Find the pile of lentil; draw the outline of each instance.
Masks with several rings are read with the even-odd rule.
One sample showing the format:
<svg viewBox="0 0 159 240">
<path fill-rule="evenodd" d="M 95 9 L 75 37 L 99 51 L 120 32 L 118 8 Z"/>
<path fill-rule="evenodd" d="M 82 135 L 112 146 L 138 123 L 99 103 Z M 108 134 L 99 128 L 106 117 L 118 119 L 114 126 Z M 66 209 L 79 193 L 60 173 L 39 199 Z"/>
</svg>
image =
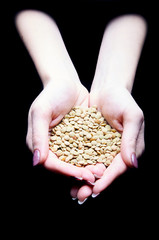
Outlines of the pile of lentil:
<svg viewBox="0 0 159 240">
<path fill-rule="evenodd" d="M 61 122 L 49 131 L 49 147 L 51 151 L 55 153 L 60 160 L 61 160 L 79 167 L 83 167 L 90 164 L 94 165 L 98 163 L 103 163 L 107 167 L 110 165 L 116 155 L 120 152 L 121 140 L 121 134 L 111 127 L 106 121 L 100 112 L 98 111 L 96 106 L 89 107 L 91 108 L 74 107 L 69 113 L 65 115 Z"/>
</svg>

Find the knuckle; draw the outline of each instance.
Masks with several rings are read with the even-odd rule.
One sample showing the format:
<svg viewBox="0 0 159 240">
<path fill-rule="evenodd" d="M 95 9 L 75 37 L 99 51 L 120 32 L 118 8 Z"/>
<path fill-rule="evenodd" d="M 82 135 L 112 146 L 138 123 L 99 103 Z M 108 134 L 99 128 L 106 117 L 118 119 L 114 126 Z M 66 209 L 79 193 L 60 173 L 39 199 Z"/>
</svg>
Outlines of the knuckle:
<svg viewBox="0 0 159 240">
<path fill-rule="evenodd" d="M 30 116 L 32 120 L 35 119 L 48 119 L 46 118 L 50 117 L 51 113 L 50 109 L 47 105 L 46 107 L 46 104 L 42 104 L 40 101 L 36 101 L 36 99 L 31 106 L 30 109 Z"/>
<path fill-rule="evenodd" d="M 144 114 L 141 108 L 139 107 L 132 109 L 131 113 L 129 113 L 129 115 L 128 120 L 131 121 L 133 120 L 138 126 L 142 126 L 142 125 L 144 122 Z"/>
<path fill-rule="evenodd" d="M 36 116 L 39 110 L 39 107 L 37 103 L 35 102 L 34 101 L 30 108 L 30 115 L 32 119 Z"/>
<path fill-rule="evenodd" d="M 144 121 L 144 114 L 141 108 L 138 108 L 138 110 L 136 114 L 137 117 L 142 124 Z"/>
</svg>

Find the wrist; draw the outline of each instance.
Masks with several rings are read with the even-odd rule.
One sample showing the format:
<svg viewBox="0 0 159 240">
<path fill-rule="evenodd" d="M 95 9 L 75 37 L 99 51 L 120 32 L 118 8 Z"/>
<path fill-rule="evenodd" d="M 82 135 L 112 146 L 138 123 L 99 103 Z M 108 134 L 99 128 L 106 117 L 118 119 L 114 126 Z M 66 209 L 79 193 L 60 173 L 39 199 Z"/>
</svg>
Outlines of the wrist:
<svg viewBox="0 0 159 240">
<path fill-rule="evenodd" d="M 112 83 L 106 83 L 98 84 L 98 87 L 96 87 L 94 86 L 91 90 L 90 94 L 91 94 L 92 97 L 93 95 L 93 104 L 96 105 L 96 102 L 98 106 L 98 102 L 100 98 L 104 99 L 109 98 L 110 100 L 112 95 L 121 96 L 122 98 L 123 93 L 127 92 L 127 93 L 131 94 L 131 91 L 126 87 L 128 86 L 124 85 L 114 82 L 110 82 Z M 91 104 L 92 106 L 92 102 L 91 100 Z"/>
<path fill-rule="evenodd" d="M 132 78 L 121 75 L 124 77 L 116 76 L 105 76 L 104 74 L 100 73 L 99 75 L 99 73 L 95 75 L 94 79 L 92 84 L 91 91 L 96 91 L 104 89 L 109 89 L 124 88 L 128 90 L 131 93 L 133 85 L 134 80 L 133 76 Z"/>
<path fill-rule="evenodd" d="M 126 83 L 122 83 L 119 81 L 111 81 L 109 82 L 110 81 L 106 82 L 104 86 L 102 87 L 106 89 L 107 89 L 107 93 L 110 89 L 112 91 L 114 89 L 124 89 L 129 92 L 131 93 L 132 89 L 132 85 L 128 83 L 124 82 Z"/>
<path fill-rule="evenodd" d="M 130 77 L 127 73 L 123 73 L 120 75 L 115 75 L 114 73 L 114 76 L 110 76 L 110 77 L 108 76 L 106 81 L 105 82 L 106 87 L 109 88 L 124 88 L 126 89 L 131 93 L 134 81 L 134 76 L 130 75 Z"/>
<path fill-rule="evenodd" d="M 59 84 L 66 85 L 64 84 L 68 85 L 72 83 L 72 82 L 77 83 L 81 83 L 79 78 L 77 74 L 77 73 L 64 74 L 62 73 L 61 75 L 57 74 L 52 74 L 44 75 L 46 76 L 42 77 L 42 81 L 43 87 L 44 88 L 49 84 Z"/>
</svg>

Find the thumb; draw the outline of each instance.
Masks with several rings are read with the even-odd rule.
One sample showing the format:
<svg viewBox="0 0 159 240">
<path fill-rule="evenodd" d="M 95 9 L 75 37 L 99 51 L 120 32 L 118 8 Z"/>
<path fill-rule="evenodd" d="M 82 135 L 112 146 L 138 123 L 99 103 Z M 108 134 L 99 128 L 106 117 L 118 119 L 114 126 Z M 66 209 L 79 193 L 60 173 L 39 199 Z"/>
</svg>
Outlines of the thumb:
<svg viewBox="0 0 159 240">
<path fill-rule="evenodd" d="M 33 164 L 34 166 L 40 163 L 40 164 L 44 162 L 47 159 L 49 150 L 48 135 L 50 120 L 48 117 L 41 113 L 37 112 L 36 113 L 32 119 L 32 139 L 33 157 Z"/>
<path fill-rule="evenodd" d="M 143 122 L 143 114 L 141 110 L 140 113 L 133 114 L 129 114 L 129 115 L 125 117 L 123 124 L 123 130 L 121 148 L 121 155 L 124 161 L 129 167 L 133 167 L 138 168 L 138 161 L 136 157 L 136 153 L 137 149 L 138 139 L 141 134 L 140 133 L 142 128 Z"/>
</svg>

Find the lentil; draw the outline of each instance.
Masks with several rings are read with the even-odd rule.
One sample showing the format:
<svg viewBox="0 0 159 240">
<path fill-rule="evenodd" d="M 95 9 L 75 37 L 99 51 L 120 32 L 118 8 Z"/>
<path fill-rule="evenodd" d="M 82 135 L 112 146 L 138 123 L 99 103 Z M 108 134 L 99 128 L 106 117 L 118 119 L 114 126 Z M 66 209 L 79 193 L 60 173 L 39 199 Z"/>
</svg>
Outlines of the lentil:
<svg viewBox="0 0 159 240">
<path fill-rule="evenodd" d="M 98 111 L 96 105 L 89 108 L 83 108 L 77 106 L 72 109 L 62 120 L 58 125 L 50 129 L 49 134 L 49 147 L 51 151 L 55 153 L 60 160 L 74 165 L 79 167 L 83 167 L 87 165 L 92 164 L 103 163 L 107 167 L 110 165 L 116 155 L 120 152 L 121 142 L 121 134 L 109 125 L 100 112 Z"/>
</svg>

